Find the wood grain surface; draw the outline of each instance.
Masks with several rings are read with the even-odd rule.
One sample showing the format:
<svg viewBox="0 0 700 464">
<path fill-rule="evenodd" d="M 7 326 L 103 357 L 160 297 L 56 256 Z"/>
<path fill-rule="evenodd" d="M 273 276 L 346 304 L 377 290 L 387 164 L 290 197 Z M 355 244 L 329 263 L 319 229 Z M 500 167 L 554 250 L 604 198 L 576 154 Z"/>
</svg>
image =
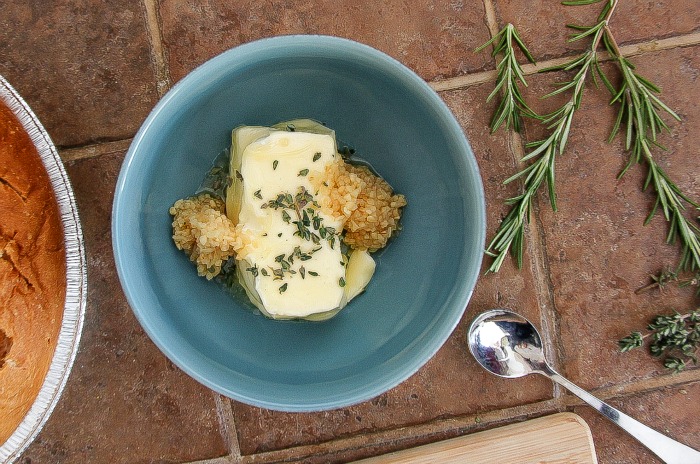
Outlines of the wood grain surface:
<svg viewBox="0 0 700 464">
<path fill-rule="evenodd" d="M 521 464 L 598 464 L 590 430 L 582 418 L 572 413 L 558 413 L 552 415 L 426 445 L 359 461 L 358 464 L 423 464 L 434 463 L 449 464 L 453 463 L 488 464 L 516 463 Z"/>
</svg>

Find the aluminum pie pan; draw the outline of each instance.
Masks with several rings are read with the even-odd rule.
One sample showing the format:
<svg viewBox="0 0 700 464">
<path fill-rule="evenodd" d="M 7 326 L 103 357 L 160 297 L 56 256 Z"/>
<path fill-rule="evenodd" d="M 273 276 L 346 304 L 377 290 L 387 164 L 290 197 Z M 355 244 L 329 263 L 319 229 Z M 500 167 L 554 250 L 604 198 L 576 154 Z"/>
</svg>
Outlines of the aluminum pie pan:
<svg viewBox="0 0 700 464">
<path fill-rule="evenodd" d="M 3 76 L 0 75 L 0 100 L 6 104 L 19 120 L 35 146 L 46 170 L 55 195 L 62 223 L 66 258 L 66 295 L 62 321 L 53 358 L 41 387 L 30 409 L 12 434 L 0 448 L 0 462 L 12 462 L 18 458 L 38 434 L 48 419 L 62 394 L 77 353 L 83 327 L 87 302 L 87 267 L 84 242 L 76 203 L 70 182 L 58 153 L 47 132 L 29 106 Z"/>
</svg>

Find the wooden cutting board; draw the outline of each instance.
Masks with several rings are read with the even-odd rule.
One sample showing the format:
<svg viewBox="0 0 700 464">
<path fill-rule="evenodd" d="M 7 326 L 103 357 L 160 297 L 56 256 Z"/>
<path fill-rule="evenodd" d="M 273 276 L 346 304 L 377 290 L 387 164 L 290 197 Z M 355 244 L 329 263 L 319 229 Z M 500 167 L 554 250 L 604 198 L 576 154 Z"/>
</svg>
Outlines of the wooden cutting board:
<svg viewBox="0 0 700 464">
<path fill-rule="evenodd" d="M 558 413 L 552 415 L 426 445 L 359 461 L 358 464 L 426 464 L 430 463 L 451 464 L 501 464 L 506 463 L 529 464 L 598 464 L 590 430 L 582 418 L 572 413 Z"/>
</svg>

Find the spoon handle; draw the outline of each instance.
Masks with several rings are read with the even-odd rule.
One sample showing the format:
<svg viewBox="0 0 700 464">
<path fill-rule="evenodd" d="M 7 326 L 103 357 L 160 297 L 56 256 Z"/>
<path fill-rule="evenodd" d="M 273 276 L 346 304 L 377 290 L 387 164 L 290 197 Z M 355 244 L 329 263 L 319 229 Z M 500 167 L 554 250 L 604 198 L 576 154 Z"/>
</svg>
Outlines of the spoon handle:
<svg viewBox="0 0 700 464">
<path fill-rule="evenodd" d="M 647 426 L 600 400 L 562 376 L 550 368 L 548 372 L 543 373 L 573 393 L 638 440 L 665 462 L 669 464 L 695 464 L 700 463 L 700 452 L 693 449 L 666 436 Z"/>
</svg>

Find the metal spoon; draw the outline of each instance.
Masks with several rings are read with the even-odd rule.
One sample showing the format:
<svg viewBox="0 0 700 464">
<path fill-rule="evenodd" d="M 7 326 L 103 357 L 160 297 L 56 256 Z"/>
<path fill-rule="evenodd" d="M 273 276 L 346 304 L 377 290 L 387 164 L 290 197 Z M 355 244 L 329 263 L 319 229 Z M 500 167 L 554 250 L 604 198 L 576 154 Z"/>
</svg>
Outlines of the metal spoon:
<svg viewBox="0 0 700 464">
<path fill-rule="evenodd" d="M 548 377 L 569 390 L 638 440 L 668 464 L 683 464 L 700 463 L 700 452 L 676 441 L 652 429 L 603 402 L 560 375 L 547 363 L 538 331 L 527 319 L 513 312 L 502 309 L 494 309 L 481 314 L 471 324 L 468 334 L 468 342 L 471 353 L 484 368 L 492 373 L 505 378 L 517 378 L 534 372 Z"/>
</svg>

